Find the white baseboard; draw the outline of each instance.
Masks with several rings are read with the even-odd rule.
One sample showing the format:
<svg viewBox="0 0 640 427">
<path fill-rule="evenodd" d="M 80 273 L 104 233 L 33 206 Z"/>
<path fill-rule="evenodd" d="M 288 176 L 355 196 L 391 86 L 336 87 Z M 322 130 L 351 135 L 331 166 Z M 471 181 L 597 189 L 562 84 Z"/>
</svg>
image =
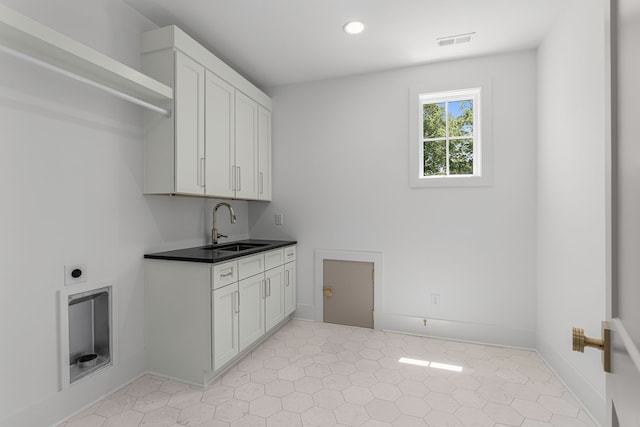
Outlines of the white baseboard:
<svg viewBox="0 0 640 427">
<path fill-rule="evenodd" d="M 605 397 L 594 388 L 590 382 L 565 359 L 555 351 L 542 339 L 538 336 L 537 343 L 537 352 L 541 358 L 560 380 L 574 397 L 580 403 L 596 425 L 601 426 L 606 425 L 606 406 Z"/>
<path fill-rule="evenodd" d="M 535 348 L 535 332 L 530 330 L 513 329 L 497 325 L 427 318 L 427 326 L 424 325 L 424 318 L 411 316 L 376 312 L 375 329 L 455 340 L 513 347 L 531 349 Z"/>
<path fill-rule="evenodd" d="M 293 317 L 297 319 L 308 320 L 316 320 L 315 306 L 310 304 L 302 304 L 298 303 L 296 307 L 296 311 L 293 313 Z"/>
<path fill-rule="evenodd" d="M 428 326 L 424 327 L 424 318 L 399 314 L 381 313 L 375 311 L 375 329 L 401 333 L 486 344 L 529 349 L 535 349 L 536 339 L 535 331 L 529 330 L 510 328 L 498 325 L 479 323 L 426 318 Z M 323 321 L 315 318 L 315 307 L 310 304 L 298 304 L 293 317 L 302 320 Z"/>
<path fill-rule="evenodd" d="M 75 383 L 63 391 L 56 391 L 40 401 L 32 404 L 28 407 L 8 416 L 0 421 L 0 427 L 18 427 L 55 426 L 59 425 L 65 420 L 87 408 L 115 392 L 144 374 L 145 359 L 142 353 L 129 360 L 121 360 L 117 365 L 96 373 L 86 380 Z"/>
<path fill-rule="evenodd" d="M 80 409 L 74 412 L 59 422 L 54 425 L 58 426 L 63 424 L 77 415 L 90 408 L 97 403 L 109 396 L 128 386 L 143 376 L 152 373 L 144 372 L 131 379 L 122 385 L 117 387 L 94 400 Z"/>
</svg>

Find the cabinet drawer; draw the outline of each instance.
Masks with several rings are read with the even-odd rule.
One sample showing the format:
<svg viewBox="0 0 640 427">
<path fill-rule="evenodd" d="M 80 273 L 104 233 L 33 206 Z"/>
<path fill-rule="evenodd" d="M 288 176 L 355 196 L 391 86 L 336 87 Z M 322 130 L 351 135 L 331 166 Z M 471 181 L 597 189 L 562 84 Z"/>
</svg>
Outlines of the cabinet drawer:
<svg viewBox="0 0 640 427">
<path fill-rule="evenodd" d="M 218 289 L 231 283 L 238 281 L 238 263 L 239 262 L 235 261 L 228 262 L 214 265 L 212 269 L 212 275 L 213 289 Z"/>
<path fill-rule="evenodd" d="M 265 270 L 268 270 L 278 266 L 284 264 L 284 249 L 277 249 L 265 253 Z"/>
<path fill-rule="evenodd" d="M 292 246 L 284 248 L 285 254 L 285 258 L 284 262 L 287 263 L 295 260 L 296 258 L 296 246 Z"/>
<path fill-rule="evenodd" d="M 265 265 L 264 254 L 256 254 L 258 255 L 249 256 L 238 260 L 239 278 L 241 280 L 254 275 L 258 274 L 263 273 L 265 269 Z"/>
</svg>

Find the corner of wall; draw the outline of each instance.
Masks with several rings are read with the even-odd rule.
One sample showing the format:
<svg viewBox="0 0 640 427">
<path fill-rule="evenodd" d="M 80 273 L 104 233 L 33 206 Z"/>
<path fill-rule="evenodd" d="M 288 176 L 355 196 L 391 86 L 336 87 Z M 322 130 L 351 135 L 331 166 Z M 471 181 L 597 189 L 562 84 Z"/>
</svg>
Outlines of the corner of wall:
<svg viewBox="0 0 640 427">
<path fill-rule="evenodd" d="M 606 202 L 604 156 L 604 128 L 606 116 L 604 109 L 605 64 L 604 47 L 603 9 L 599 0 L 587 1 L 573 0 L 538 48 L 538 111 L 537 172 L 537 294 L 536 347 L 542 358 L 575 395 L 597 423 L 605 424 L 604 376 L 597 356 L 593 354 L 574 356 L 571 350 L 570 325 L 575 324 L 588 329 L 598 328 L 605 315 L 604 288 L 606 269 L 606 251 L 605 220 Z M 578 151 L 582 152 L 579 162 L 568 172 L 564 158 Z M 577 108 L 568 116 L 561 100 L 570 100 Z"/>
<path fill-rule="evenodd" d="M 594 424 L 600 426 L 605 417 L 605 413 L 604 396 L 596 389 L 593 386 L 584 375 L 559 354 L 552 346 L 538 335 L 536 343 L 536 348 L 539 355 L 547 365 L 555 374 L 572 394 L 582 405 L 591 417 Z"/>
</svg>

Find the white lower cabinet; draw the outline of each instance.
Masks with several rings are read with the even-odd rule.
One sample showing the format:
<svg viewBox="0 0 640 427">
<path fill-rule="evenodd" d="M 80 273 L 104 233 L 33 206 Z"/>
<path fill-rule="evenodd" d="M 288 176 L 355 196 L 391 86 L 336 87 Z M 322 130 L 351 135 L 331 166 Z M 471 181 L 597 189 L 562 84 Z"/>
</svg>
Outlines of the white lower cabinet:
<svg viewBox="0 0 640 427">
<path fill-rule="evenodd" d="M 284 265 L 284 315 L 287 316 L 294 312 L 296 308 L 297 301 L 296 286 L 296 273 L 295 262 L 289 262 Z"/>
<path fill-rule="evenodd" d="M 145 264 L 145 304 L 147 332 L 148 365 L 150 371 L 198 385 L 206 385 L 226 368 L 252 348 L 295 310 L 295 245 L 222 263 L 210 264 L 179 261 L 148 259 Z"/>
<path fill-rule="evenodd" d="M 213 313 L 212 319 L 213 341 L 214 353 L 213 351 L 214 369 L 218 366 L 222 366 L 234 358 L 239 352 L 238 335 L 239 315 L 238 304 L 239 300 L 237 283 L 214 290 L 212 299 Z"/>
<path fill-rule="evenodd" d="M 265 272 L 265 281 L 266 285 L 265 300 L 265 307 L 266 327 L 267 331 L 284 319 L 284 294 L 283 290 L 284 284 L 284 268 L 282 265 Z"/>
<path fill-rule="evenodd" d="M 213 371 L 213 347 L 211 330 L 212 320 L 211 279 L 212 269 L 211 265 L 204 263 L 149 259 L 145 261 L 145 319 L 147 370 L 193 384 L 200 385 L 210 380 L 204 373 Z"/>
<path fill-rule="evenodd" d="M 241 351 L 247 348 L 265 334 L 265 323 L 263 295 L 263 286 L 262 273 L 242 280 L 239 283 L 239 318 L 240 322 L 239 335 L 239 350 Z"/>
<path fill-rule="evenodd" d="M 288 316 L 296 310 L 297 300 L 296 271 L 296 246 L 294 245 L 283 248 L 284 258 L 284 315 Z"/>
<path fill-rule="evenodd" d="M 221 288 L 213 290 L 213 308 L 212 325 L 214 350 L 213 364 L 214 370 L 219 369 L 265 334 L 265 325 L 263 291 L 263 274 L 259 274 Z"/>
</svg>

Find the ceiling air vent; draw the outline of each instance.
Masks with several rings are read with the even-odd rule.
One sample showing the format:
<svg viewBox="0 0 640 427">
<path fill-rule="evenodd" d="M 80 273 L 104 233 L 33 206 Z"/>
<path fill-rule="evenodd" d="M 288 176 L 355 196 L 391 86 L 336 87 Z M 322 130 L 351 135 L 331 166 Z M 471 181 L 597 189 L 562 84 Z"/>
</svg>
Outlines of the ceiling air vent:
<svg viewBox="0 0 640 427">
<path fill-rule="evenodd" d="M 444 39 L 438 39 L 438 46 L 442 47 L 445 46 L 449 46 L 455 44 L 455 39 L 453 38 L 446 38 Z"/>
<path fill-rule="evenodd" d="M 460 44 L 466 43 L 470 42 L 472 37 L 476 33 L 474 32 L 472 33 L 468 33 L 450 36 L 439 38 L 437 40 L 437 45 L 440 47 L 450 46 Z"/>
</svg>

